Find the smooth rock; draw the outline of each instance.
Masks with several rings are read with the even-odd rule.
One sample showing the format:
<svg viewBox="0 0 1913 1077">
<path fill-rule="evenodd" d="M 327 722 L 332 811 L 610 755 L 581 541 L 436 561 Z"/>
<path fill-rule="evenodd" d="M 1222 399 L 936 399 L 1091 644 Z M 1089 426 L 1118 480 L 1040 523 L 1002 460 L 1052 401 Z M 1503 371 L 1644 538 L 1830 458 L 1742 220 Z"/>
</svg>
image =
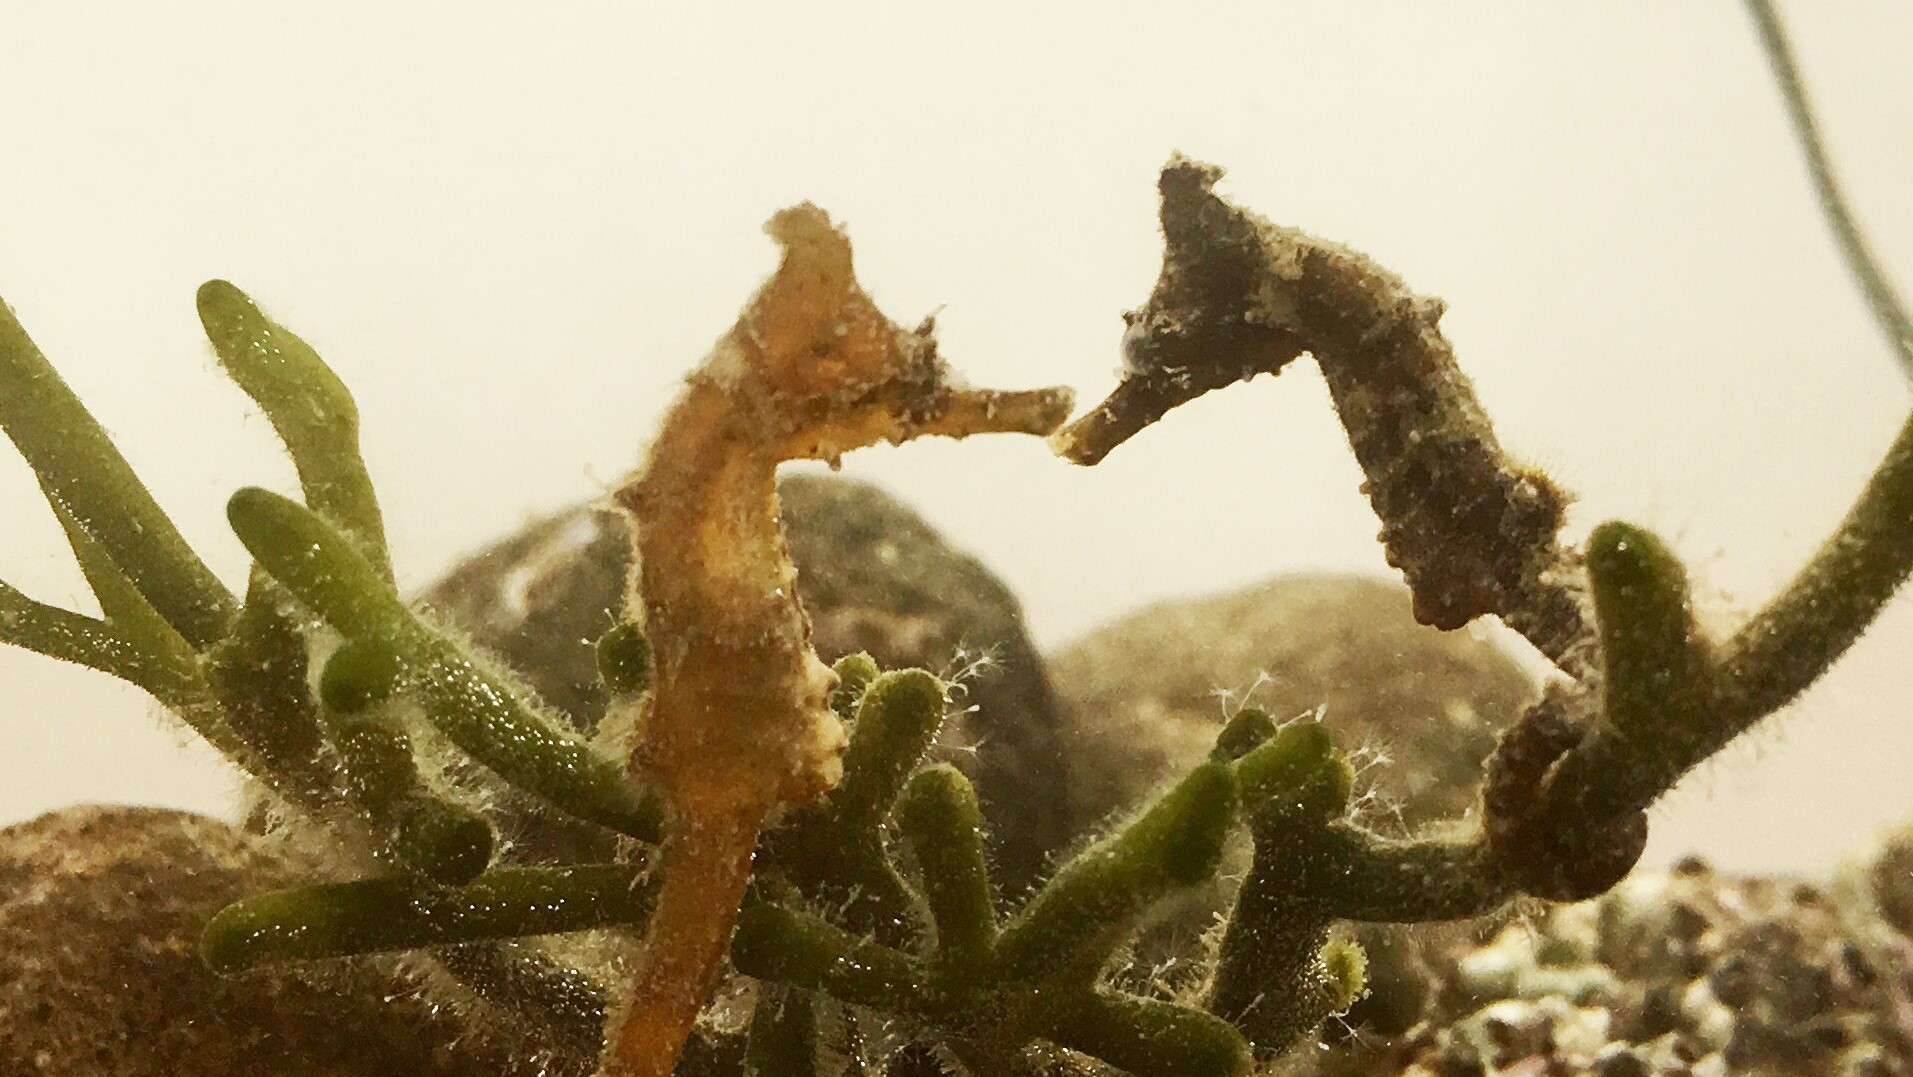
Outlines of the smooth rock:
<svg viewBox="0 0 1913 1077">
<path fill-rule="evenodd" d="M 1132 812 L 1159 788 L 1206 758 L 1226 718 L 1243 705 L 1259 706 L 1279 722 L 1318 714 L 1359 767 L 1355 817 L 1383 834 L 1406 834 L 1436 822 L 1467 826 L 1485 760 L 1500 730 L 1516 718 L 1537 692 L 1533 681 L 1500 646 L 1468 632 L 1438 632 L 1415 622 L 1407 589 L 1389 579 L 1333 574 L 1297 574 L 1222 595 L 1155 603 L 1106 626 L 1050 656 L 1050 672 L 1063 706 L 1074 832 L 1091 833 Z M 1336 1026 L 1389 1034 L 1407 1029 L 1421 1017 L 1447 954 L 1485 930 L 1480 924 L 1349 925 L 1344 929 L 1368 954 L 1368 994 Z M 1172 968 L 1186 960 L 1207 961 L 1201 937 L 1230 907 L 1234 881 L 1247 869 L 1247 841 L 1237 839 L 1217 880 L 1164 902 L 1151 912 L 1134 949 L 1139 966 Z"/>
<path fill-rule="evenodd" d="M 1369 799 L 1356 810 L 1373 828 L 1400 833 L 1429 822 L 1460 817 L 1472 809 L 1482 764 L 1499 733 L 1535 695 L 1535 683 L 1498 645 L 1465 632 L 1437 632 L 1413 621 L 1407 589 L 1386 579 L 1344 575 L 1288 575 L 1235 593 L 1151 604 L 1050 655 L 1049 669 L 1065 714 L 1073 817 L 1082 825 L 1134 807 L 1154 788 L 1205 759 L 1226 717 L 1243 704 L 1261 707 L 1279 722 L 1318 712 L 1344 750 L 1354 752 Z"/>
</svg>

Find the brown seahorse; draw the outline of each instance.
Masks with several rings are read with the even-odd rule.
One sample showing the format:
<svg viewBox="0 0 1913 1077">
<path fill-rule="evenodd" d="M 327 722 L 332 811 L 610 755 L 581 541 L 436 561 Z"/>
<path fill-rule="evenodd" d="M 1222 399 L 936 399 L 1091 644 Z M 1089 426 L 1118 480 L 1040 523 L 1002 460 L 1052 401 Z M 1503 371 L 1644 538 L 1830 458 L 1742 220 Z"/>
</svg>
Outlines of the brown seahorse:
<svg viewBox="0 0 1913 1077">
<path fill-rule="evenodd" d="M 667 796 L 673 812 L 659 860 L 663 881 L 630 992 L 612 1016 L 604 1070 L 619 1077 L 664 1077 L 670 1073 L 690 1027 L 712 992 L 749 876 L 757 836 L 772 811 L 817 797 L 838 781 L 844 731 L 826 701 L 835 677 L 813 652 L 779 518 L 774 472 L 783 460 L 834 459 L 855 448 L 924 436 L 1008 432 L 1048 435 L 1066 419 L 1072 402 L 1068 390 L 990 391 L 965 387 L 938 357 L 931 325 L 905 331 L 883 315 L 854 279 L 850 242 L 822 211 L 807 203 L 775 214 L 766 229 L 784 248 L 782 264 L 696 371 L 667 417 L 639 476 L 615 494 L 637 523 L 633 610 L 641 609 L 654 654 L 655 680 L 638 716 L 632 767 Z"/>
</svg>

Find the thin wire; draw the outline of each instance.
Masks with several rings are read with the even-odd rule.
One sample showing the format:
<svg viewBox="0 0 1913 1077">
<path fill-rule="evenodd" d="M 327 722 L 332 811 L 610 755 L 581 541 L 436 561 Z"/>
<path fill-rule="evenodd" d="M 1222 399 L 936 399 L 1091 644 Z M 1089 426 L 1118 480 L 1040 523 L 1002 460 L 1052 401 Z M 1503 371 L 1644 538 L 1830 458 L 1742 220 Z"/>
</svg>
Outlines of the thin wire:
<svg viewBox="0 0 1913 1077">
<path fill-rule="evenodd" d="M 1831 169 L 1789 43 L 1771 0 L 1746 0 L 1786 105 L 1791 125 L 1800 141 L 1820 206 L 1839 244 L 1848 267 L 1859 285 L 1877 325 L 1889 340 L 1907 377 L 1913 381 L 1913 323 L 1865 241 Z"/>
</svg>

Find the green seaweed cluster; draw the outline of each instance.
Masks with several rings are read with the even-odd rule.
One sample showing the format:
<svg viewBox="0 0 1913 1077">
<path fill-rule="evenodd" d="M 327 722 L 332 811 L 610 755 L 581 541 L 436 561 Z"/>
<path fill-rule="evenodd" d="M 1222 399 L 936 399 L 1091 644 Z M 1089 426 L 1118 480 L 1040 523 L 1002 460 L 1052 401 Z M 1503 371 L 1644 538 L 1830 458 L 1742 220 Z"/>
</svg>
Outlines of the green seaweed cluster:
<svg viewBox="0 0 1913 1077">
<path fill-rule="evenodd" d="M 199 292 L 199 310 L 223 368 L 267 414 L 297 466 L 304 502 L 252 487 L 231 497 L 228 521 L 256 562 L 243 599 L 229 594 L 183 541 L 102 430 L 8 313 L 0 328 L 0 419 L 41 480 L 105 614 L 98 620 L 0 590 L 0 639 L 110 673 L 147 689 L 253 777 L 282 810 L 326 832 L 361 879 L 254 896 L 222 911 L 206 926 L 201 952 L 214 971 L 232 974 L 275 963 L 460 945 L 643 924 L 653 891 L 644 853 L 662 834 L 660 806 L 605 753 L 562 726 L 527 688 L 412 610 L 394 589 L 377 503 L 357 450 L 356 413 L 349 394 L 312 350 L 227 283 L 211 282 Z M 851 727 L 843 779 L 824 803 L 797 813 L 769 835 L 732 950 L 737 970 L 765 984 L 745 1052 L 759 1072 L 810 1073 L 818 1046 L 811 994 L 908 1018 L 961 1059 L 1007 1059 L 1037 1038 L 1079 1050 L 1140 1074 L 1243 1072 L 1251 1051 L 1242 1034 L 1198 1005 L 1120 993 L 1100 983 L 1132 924 L 1156 902 L 1213 875 L 1239 812 L 1279 811 L 1278 801 L 1325 779 L 1346 793 L 1349 767 L 1314 723 L 1277 729 L 1256 711 L 1226 729 L 1215 756 L 1115 833 L 1070 858 L 1036 894 L 1000 923 L 975 790 L 952 766 L 920 766 L 948 708 L 946 685 L 923 671 L 880 672 L 866 655 L 840 660 L 834 703 Z M 628 839 L 629 854 L 603 863 L 507 864 L 478 797 L 435 753 L 445 744 L 543 805 Z M 635 625 L 620 624 L 598 642 L 602 678 L 615 697 L 645 691 L 649 649 Z M 1338 990 L 1320 997 L 1304 1029 L 1360 992 L 1359 964 L 1344 967 Z M 563 969 L 588 1015 L 602 1006 L 579 970 Z M 465 953 L 451 962 L 483 991 L 494 978 Z M 524 964 L 527 951 L 494 951 L 506 961 Z"/>
<path fill-rule="evenodd" d="M 889 1070 L 954 1062 L 981 1074 L 1022 1072 L 1036 1042 L 1067 1048 L 1143 1077 L 1246 1073 L 1348 1007 L 1365 989 L 1362 951 L 1331 933 L 1336 921 L 1409 922 L 1481 916 L 1522 893 L 1569 901 L 1604 891 L 1631 868 L 1646 833 L 1641 811 L 1692 767 L 1803 688 L 1852 641 L 1913 565 L 1913 427 L 1908 428 L 1824 552 L 1776 602 L 1725 643 L 1712 645 L 1693 626 L 1684 568 L 1649 532 L 1619 522 L 1596 529 L 1583 550 L 1602 658 L 1598 716 L 1578 722 L 1572 692 L 1545 694 L 1497 748 L 1482 795 L 1484 824 L 1470 835 L 1389 840 L 1364 830 L 1347 815 L 1354 771 L 1322 725 L 1241 710 L 1221 732 L 1212 755 L 1129 821 L 1062 863 L 1030 898 L 1013 904 L 992 885 L 975 791 L 954 767 L 922 764 L 947 709 L 946 686 L 924 671 L 882 672 L 863 654 L 840 660 L 833 702 L 851 729 L 842 784 L 768 833 L 731 949 L 734 968 L 760 985 L 740 1053 L 758 1074 L 812 1074 L 842 1052 L 828 1008 L 878 1014 L 903 1042 Z M 228 907 L 206 926 L 202 954 L 218 973 L 383 951 L 429 950 L 471 988 L 582 1047 L 595 1035 L 605 1003 L 592 971 L 506 940 L 643 924 L 655 889 L 645 865 L 666 824 L 659 803 L 602 748 L 571 731 L 522 683 L 412 609 L 394 589 L 377 503 L 359 456 L 353 400 L 313 351 L 225 282 L 202 287 L 198 309 L 223 367 L 268 415 L 297 466 L 304 502 L 252 488 L 231 497 L 228 520 L 255 561 L 245 596 L 230 595 L 185 543 L 100 428 L 9 314 L 0 324 L 0 421 L 37 474 L 104 613 L 99 619 L 44 605 L 0 584 L 0 639 L 139 684 L 251 775 L 281 813 L 325 835 L 352 880 L 257 896 Z M 1254 855 L 1203 982 L 1142 995 L 1111 982 L 1132 929 L 1159 901 L 1212 878 L 1239 826 L 1251 836 Z M 528 863 L 505 853 L 486 808 L 499 786 L 620 839 L 601 862 Z M 645 691 L 650 651 L 637 626 L 621 623 L 599 641 L 601 677 L 615 698 Z"/>
<path fill-rule="evenodd" d="M 606 754 L 553 720 L 527 688 L 411 610 L 394 588 L 377 505 L 357 450 L 356 411 L 348 393 L 311 349 L 223 281 L 200 291 L 199 310 L 222 366 L 268 415 L 296 465 L 305 502 L 251 487 L 231 497 L 228 521 L 256 562 L 243 599 L 228 593 L 187 546 L 101 429 L 10 315 L 0 325 L 0 419 L 39 477 L 105 614 L 98 620 L 0 590 L 0 639 L 110 673 L 147 689 L 253 777 L 284 812 L 326 832 L 362 879 L 255 896 L 225 909 L 206 926 L 201 952 L 214 971 L 232 974 L 266 965 L 643 924 L 653 892 L 644 853 L 662 834 L 660 806 Z M 834 703 L 851 727 L 843 779 L 824 803 L 796 814 L 769 836 L 733 948 L 736 969 L 764 983 L 746 1052 L 759 1072 L 812 1072 L 798 1057 L 818 1049 L 809 993 L 909 1018 L 962 1059 L 1008 1059 L 1035 1038 L 1079 1050 L 1140 1074 L 1242 1072 L 1250 1046 L 1229 1023 L 1194 1005 L 1124 994 L 1098 985 L 1135 920 L 1166 895 L 1211 877 L 1240 809 L 1256 813 L 1323 779 L 1347 792 L 1348 766 L 1315 724 L 1276 728 L 1252 711 L 1226 730 L 1215 760 L 1193 772 L 1127 825 L 1068 860 L 1039 892 L 1000 924 L 974 789 L 954 767 L 919 765 L 946 714 L 947 687 L 924 671 L 880 672 L 866 655 L 840 660 Z M 445 744 L 544 806 L 626 838 L 632 853 L 608 862 L 526 866 L 507 862 L 473 788 L 434 754 Z M 649 647 L 635 626 L 621 623 L 598 642 L 602 678 L 615 697 L 645 690 Z M 1359 968 L 1346 963 L 1339 989 L 1318 999 L 1314 1020 L 1345 1006 L 1360 990 Z M 562 969 L 588 1016 L 603 1005 L 578 971 Z M 452 962 L 482 991 L 496 978 L 466 953 Z"/>
</svg>

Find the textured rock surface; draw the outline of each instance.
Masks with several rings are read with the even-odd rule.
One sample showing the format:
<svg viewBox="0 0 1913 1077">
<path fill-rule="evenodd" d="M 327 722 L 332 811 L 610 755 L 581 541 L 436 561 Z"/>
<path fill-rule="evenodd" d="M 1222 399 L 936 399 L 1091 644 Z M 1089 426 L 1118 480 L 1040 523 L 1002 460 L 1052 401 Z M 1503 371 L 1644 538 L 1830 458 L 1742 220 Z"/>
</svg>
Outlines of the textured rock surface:
<svg viewBox="0 0 1913 1077">
<path fill-rule="evenodd" d="M 970 709 L 948 724 L 943 745 L 977 783 L 997 840 L 995 859 L 1006 880 L 1028 881 L 1066 834 L 1067 791 L 1057 777 L 1056 708 L 1041 661 L 1022 624 L 1019 605 L 1004 585 L 979 562 L 950 548 L 919 515 L 873 486 L 830 477 L 798 475 L 780 481 L 784 517 L 802 599 L 812 619 L 816 648 L 827 661 L 864 649 L 886 668 L 922 667 L 946 675 L 961 672 L 985 655 L 990 661 L 964 677 L 960 704 Z M 423 596 L 426 604 L 521 673 L 541 694 L 585 729 L 594 727 L 607 706 L 590 644 L 618 619 L 630 553 L 624 521 L 613 513 L 583 507 L 545 519 L 473 557 Z"/>
<path fill-rule="evenodd" d="M 1890 1077 L 1913 1072 L 1913 941 L 1883 920 L 1859 887 L 1845 893 L 1786 878 L 1728 878 L 1691 859 L 1671 873 L 1642 873 L 1596 901 L 1549 910 L 1458 957 L 1452 975 L 1434 991 L 1437 1004 L 1427 1023 L 1405 1037 L 1293 1060 L 1281 1072 L 1319 1074 L 1410 1074 L 1416 1077 L 1485 1077 L 1495 1074 L 1663 1077 L 1742 1074 L 1778 1077 Z"/>
<path fill-rule="evenodd" d="M 400 982 L 369 962 L 332 968 L 321 980 L 276 973 L 220 979 L 198 960 L 197 941 L 203 924 L 226 903 L 253 892 L 294 883 L 304 875 L 295 862 L 231 826 L 203 817 L 157 809 L 81 806 L 0 830 L 0 1074 L 57 1077 L 415 1077 L 535 1073 L 471 1038 L 460 1023 L 435 1013 Z"/>
<path fill-rule="evenodd" d="M 1513 719 L 1535 691 L 1533 683 L 1499 647 L 1463 632 L 1440 633 L 1414 623 L 1407 589 L 1384 579 L 1338 575 L 1293 575 L 1222 596 L 1158 603 L 1127 616 L 1051 656 L 1050 673 L 1065 710 L 1075 814 L 1089 821 L 1135 804 L 1157 784 L 1202 760 L 1226 714 L 1242 702 L 1259 706 L 1281 721 L 1318 709 L 1345 749 L 1364 749 L 1376 764 L 1362 775 L 1377 797 L 1367 808 L 1370 824 L 1388 831 L 1461 815 L 1471 808 L 1481 766 L 1500 728 Z"/>
</svg>

